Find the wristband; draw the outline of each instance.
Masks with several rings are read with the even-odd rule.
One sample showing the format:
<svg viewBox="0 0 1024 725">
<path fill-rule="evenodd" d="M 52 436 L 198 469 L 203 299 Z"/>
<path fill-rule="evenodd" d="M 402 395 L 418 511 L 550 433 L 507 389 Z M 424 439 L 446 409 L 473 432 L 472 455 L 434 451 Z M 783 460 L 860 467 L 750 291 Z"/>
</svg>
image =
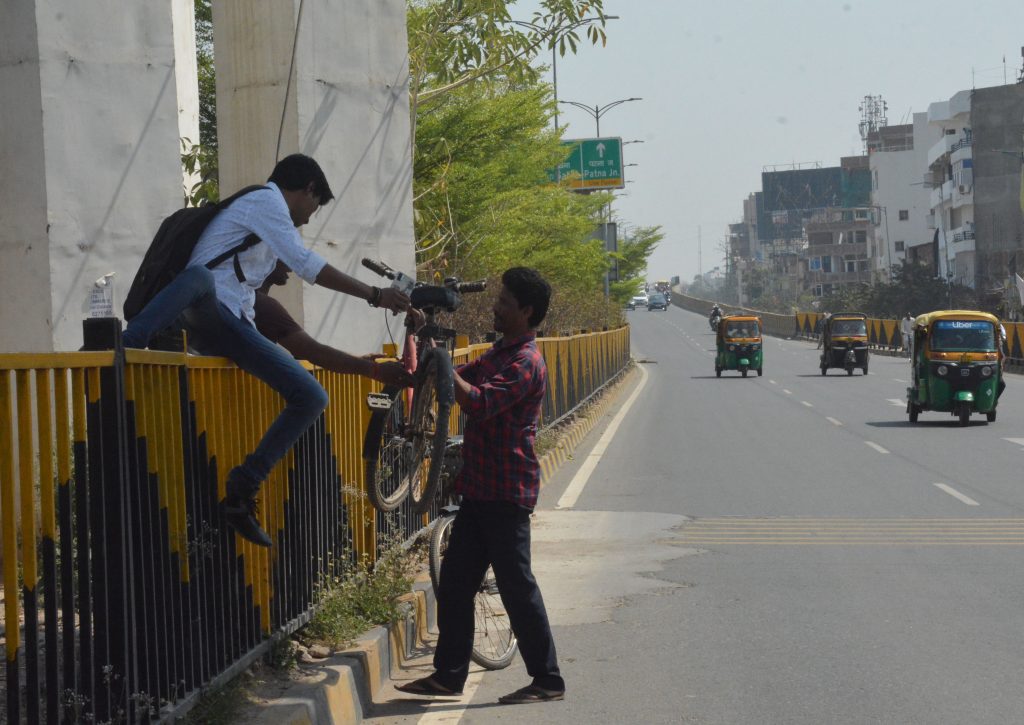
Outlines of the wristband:
<svg viewBox="0 0 1024 725">
<path fill-rule="evenodd" d="M 371 296 L 367 300 L 368 305 L 372 307 L 378 307 L 380 300 L 382 296 L 382 291 L 379 287 L 373 286 L 370 288 L 372 289 Z"/>
</svg>

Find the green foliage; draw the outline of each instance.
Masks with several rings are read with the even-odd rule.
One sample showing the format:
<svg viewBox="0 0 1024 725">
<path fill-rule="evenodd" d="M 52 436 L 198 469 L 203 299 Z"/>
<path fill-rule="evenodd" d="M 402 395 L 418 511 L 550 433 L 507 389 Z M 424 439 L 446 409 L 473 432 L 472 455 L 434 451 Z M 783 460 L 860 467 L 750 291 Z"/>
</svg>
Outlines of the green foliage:
<svg viewBox="0 0 1024 725">
<path fill-rule="evenodd" d="M 619 307 L 623 306 L 630 298 L 639 292 L 642 287 L 649 257 L 664 236 L 659 227 L 643 227 L 635 230 L 631 236 L 624 235 L 620 240 L 618 252 L 611 255 L 618 263 L 618 281 L 610 283 L 610 295 Z"/>
<path fill-rule="evenodd" d="M 937 309 L 978 309 L 983 307 L 975 291 L 968 287 L 957 284 L 950 286 L 943 280 L 935 277 L 933 271 L 923 265 L 911 264 L 902 264 L 893 267 L 893 281 L 887 283 L 881 282 L 871 285 L 849 285 L 838 289 L 832 294 L 821 299 L 819 309 L 831 311 L 861 311 L 872 317 L 887 319 L 900 319 L 908 310 L 914 316 Z"/>
<path fill-rule="evenodd" d="M 185 203 L 189 206 L 196 206 L 208 202 L 216 202 L 219 198 L 219 185 L 216 176 L 217 167 L 216 160 L 216 148 L 198 144 L 194 144 L 187 138 L 181 139 L 182 153 L 181 158 L 185 172 L 190 175 L 198 173 L 200 178 L 185 195 Z"/>
<path fill-rule="evenodd" d="M 245 674 L 226 683 L 223 687 L 205 692 L 195 707 L 187 713 L 182 722 L 186 725 L 230 725 L 236 722 L 239 712 L 249 700 L 248 688 L 252 681 L 251 675 Z"/>
<path fill-rule="evenodd" d="M 407 16 L 412 102 L 414 116 L 419 105 L 434 100 L 463 85 L 499 73 L 515 82 L 535 82 L 539 71 L 531 64 L 538 51 L 554 48 L 564 56 L 566 49 L 575 52 L 582 32 L 591 43 L 605 43 L 603 0 L 543 0 L 529 21 L 513 21 L 510 10 L 516 0 L 409 0 Z"/>
<path fill-rule="evenodd" d="M 194 0 L 195 24 L 198 76 L 200 103 L 199 111 L 200 121 L 200 144 L 213 150 L 212 157 L 216 161 L 217 136 L 216 129 L 216 96 L 212 12 L 211 0 Z"/>
<path fill-rule="evenodd" d="M 547 329 L 599 328 L 617 323 L 619 304 L 606 304 L 602 282 L 611 262 L 594 233 L 609 194 L 583 195 L 549 182 L 547 172 L 565 156 L 558 139 L 548 127 L 550 96 L 546 86 L 491 80 L 458 88 L 427 112 L 421 112 L 414 162 L 415 220 L 418 268 L 421 279 L 438 280 L 451 274 L 466 279 L 488 278 L 496 290 L 503 270 L 518 265 L 534 266 L 550 281 L 555 291 Z M 475 337 L 490 328 L 492 296 L 468 297 L 455 327 Z M 644 230 L 635 247 L 629 250 L 631 264 L 649 251 L 661 236 L 656 230 Z"/>
<path fill-rule="evenodd" d="M 334 564 L 332 573 L 321 581 L 316 614 L 311 621 L 301 632 L 303 639 L 335 648 L 347 646 L 358 636 L 373 626 L 387 624 L 396 620 L 398 616 L 397 598 L 410 592 L 412 581 L 411 571 L 417 556 L 402 548 L 398 542 L 389 542 L 382 550 L 374 567 L 364 560 L 354 564 L 345 556 Z"/>
<path fill-rule="evenodd" d="M 200 179 L 186 194 L 186 204 L 194 206 L 206 201 L 217 201 L 219 197 L 219 178 L 216 103 L 216 79 L 214 59 L 213 29 L 211 0 L 194 0 L 197 69 L 198 71 L 200 132 L 198 141 L 186 138 L 181 139 L 183 167 L 188 174 L 199 173 Z"/>
</svg>

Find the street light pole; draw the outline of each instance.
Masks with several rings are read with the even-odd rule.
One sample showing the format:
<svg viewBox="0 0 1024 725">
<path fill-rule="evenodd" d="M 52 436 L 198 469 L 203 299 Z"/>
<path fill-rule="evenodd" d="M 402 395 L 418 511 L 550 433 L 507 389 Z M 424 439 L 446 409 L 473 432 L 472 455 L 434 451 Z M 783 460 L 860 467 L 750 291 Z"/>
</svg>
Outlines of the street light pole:
<svg viewBox="0 0 1024 725">
<path fill-rule="evenodd" d="M 551 39 L 552 63 L 552 84 L 555 104 L 553 121 L 556 134 L 559 129 L 558 114 L 557 56 L 557 46 L 560 39 L 566 34 L 578 28 L 595 22 L 619 19 L 618 15 L 607 15 L 600 18 L 589 18 L 580 20 L 565 28 L 556 31 Z M 511 24 L 529 28 L 543 35 L 551 30 L 528 21 L 509 21 Z"/>
<path fill-rule="evenodd" d="M 595 121 L 596 131 L 596 137 L 600 138 L 600 118 L 609 110 L 624 103 L 643 100 L 638 96 L 614 101 L 603 106 L 598 105 L 592 106 L 578 102 L 560 100 L 558 103 L 574 106 L 588 112 Z"/>
</svg>

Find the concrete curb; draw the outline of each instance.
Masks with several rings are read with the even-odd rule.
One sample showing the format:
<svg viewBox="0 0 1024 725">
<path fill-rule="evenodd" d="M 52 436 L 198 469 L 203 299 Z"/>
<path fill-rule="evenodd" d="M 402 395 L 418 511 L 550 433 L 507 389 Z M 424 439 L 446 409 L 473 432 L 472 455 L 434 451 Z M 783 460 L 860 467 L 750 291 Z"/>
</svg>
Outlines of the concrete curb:
<svg viewBox="0 0 1024 725">
<path fill-rule="evenodd" d="M 435 605 L 430 580 L 418 582 L 400 605 L 403 614 L 395 624 L 374 628 L 359 638 L 353 646 L 315 664 L 301 666 L 302 678 L 289 684 L 286 695 L 257 705 L 257 714 L 245 721 L 261 725 L 345 725 L 362 722 L 370 711 L 375 696 L 404 662 L 418 655 L 417 648 L 425 645 L 428 628 L 434 617 Z"/>
<path fill-rule="evenodd" d="M 359 638 L 354 646 L 312 665 L 302 665 L 303 678 L 288 685 L 285 695 L 256 705 L 256 715 L 245 720 L 257 725 L 348 725 L 363 722 L 372 709 L 373 698 L 406 661 L 423 653 L 415 651 L 426 644 L 428 631 L 436 630 L 436 604 L 429 579 L 417 581 L 400 606 L 404 615 L 391 626 L 374 628 Z M 606 394 L 562 432 L 557 446 L 540 458 L 543 486 L 565 461 L 570 459 L 577 446 L 598 423 L 617 398 L 617 394 Z M 636 373 L 635 369 L 628 372 L 608 392 L 616 391 Z"/>
<path fill-rule="evenodd" d="M 561 435 L 555 448 L 545 453 L 540 459 L 542 486 L 547 483 L 562 464 L 567 460 L 571 459 L 573 453 L 579 444 L 598 423 L 616 399 L 618 395 L 604 394 L 594 405 L 572 423 L 568 427 Z M 635 367 L 625 373 L 622 378 L 611 386 L 608 392 L 615 391 L 637 373 Z"/>
</svg>

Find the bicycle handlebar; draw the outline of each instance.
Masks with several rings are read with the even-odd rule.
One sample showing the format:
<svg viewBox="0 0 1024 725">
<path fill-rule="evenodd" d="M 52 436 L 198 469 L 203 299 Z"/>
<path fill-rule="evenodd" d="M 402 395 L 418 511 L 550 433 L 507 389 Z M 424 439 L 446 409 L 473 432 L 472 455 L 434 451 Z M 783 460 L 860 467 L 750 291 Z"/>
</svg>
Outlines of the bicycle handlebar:
<svg viewBox="0 0 1024 725">
<path fill-rule="evenodd" d="M 396 275 L 395 271 L 382 262 L 372 260 L 368 258 L 363 258 L 361 263 L 365 267 L 369 269 L 380 276 L 390 279 L 394 279 Z"/>
</svg>

